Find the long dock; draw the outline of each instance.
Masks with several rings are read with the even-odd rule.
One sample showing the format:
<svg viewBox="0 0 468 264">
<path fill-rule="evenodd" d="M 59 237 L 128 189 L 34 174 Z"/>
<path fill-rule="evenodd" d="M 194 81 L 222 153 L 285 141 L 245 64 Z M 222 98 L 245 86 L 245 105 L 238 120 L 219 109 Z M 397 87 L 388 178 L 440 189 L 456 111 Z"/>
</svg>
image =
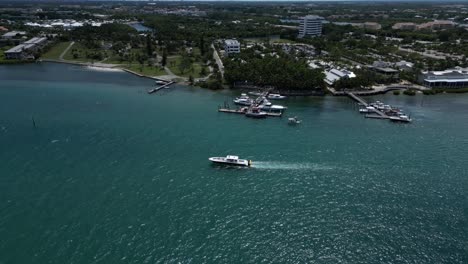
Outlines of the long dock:
<svg viewBox="0 0 468 264">
<path fill-rule="evenodd" d="M 346 92 L 347 95 L 359 103 L 365 106 L 366 107 L 370 106 L 369 105 L 367 102 L 358 96 L 351 92 Z M 378 115 L 380 119 L 389 119 L 390 117 L 383 112 L 377 109 L 372 110 Z M 372 116 L 366 115 L 367 118 L 375 118 L 377 117 L 370 115 Z"/>
<path fill-rule="evenodd" d="M 240 114 L 245 114 L 246 112 L 245 110 L 237 109 L 231 109 L 223 108 L 219 108 L 218 111 L 221 112 L 227 113 Z M 276 117 L 280 117 L 282 116 L 282 112 L 266 112 L 267 116 Z"/>
<path fill-rule="evenodd" d="M 174 81 L 170 81 L 172 82 L 169 82 L 161 86 L 154 88 L 150 90 L 149 89 L 147 93 L 150 94 L 154 93 L 171 85 L 175 82 Z"/>
</svg>

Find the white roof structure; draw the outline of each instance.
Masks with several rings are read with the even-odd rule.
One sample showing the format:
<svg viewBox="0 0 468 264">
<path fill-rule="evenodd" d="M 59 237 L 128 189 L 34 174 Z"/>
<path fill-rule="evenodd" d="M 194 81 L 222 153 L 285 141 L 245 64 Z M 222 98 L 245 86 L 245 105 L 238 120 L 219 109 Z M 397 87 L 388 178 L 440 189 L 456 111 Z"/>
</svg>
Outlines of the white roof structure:
<svg viewBox="0 0 468 264">
<path fill-rule="evenodd" d="M 226 45 L 232 46 L 236 45 L 240 45 L 239 41 L 235 39 L 226 39 L 225 42 Z"/>
<path fill-rule="evenodd" d="M 457 67 L 457 68 L 445 70 L 446 71 L 440 71 L 424 72 L 423 74 L 425 75 L 424 80 L 426 82 L 432 83 L 439 82 L 446 82 L 450 83 L 463 82 L 468 82 L 468 68 L 463 68 Z"/>
<path fill-rule="evenodd" d="M 326 76 L 324 81 L 328 84 L 331 85 L 335 82 L 342 78 L 354 78 L 357 76 L 352 72 L 347 70 L 343 70 L 333 69 L 329 71 L 325 71 L 325 74 Z"/>
</svg>

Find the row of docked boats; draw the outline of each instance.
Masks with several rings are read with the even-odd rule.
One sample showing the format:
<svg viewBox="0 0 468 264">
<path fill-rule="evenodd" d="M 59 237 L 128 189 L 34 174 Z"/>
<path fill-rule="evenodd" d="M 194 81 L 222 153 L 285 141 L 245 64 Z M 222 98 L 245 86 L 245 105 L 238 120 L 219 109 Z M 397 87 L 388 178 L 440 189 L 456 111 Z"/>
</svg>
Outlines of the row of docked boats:
<svg viewBox="0 0 468 264">
<path fill-rule="evenodd" d="M 254 106 L 251 108 L 256 108 L 260 110 L 269 111 L 275 111 L 280 112 L 287 109 L 287 107 L 285 106 L 273 104 L 268 100 L 266 96 L 260 96 L 256 99 L 250 98 L 247 94 L 243 93 L 241 96 L 234 99 L 233 102 L 238 105 L 247 106 Z"/>
<path fill-rule="evenodd" d="M 382 103 L 384 102 L 377 101 L 372 103 L 371 103 L 366 106 L 359 109 L 359 112 L 365 114 L 371 114 L 376 113 L 382 115 L 386 117 L 390 120 L 396 122 L 407 122 L 407 123 L 412 121 L 409 115 L 405 114 L 401 109 L 393 107 L 393 106 Z"/>
</svg>

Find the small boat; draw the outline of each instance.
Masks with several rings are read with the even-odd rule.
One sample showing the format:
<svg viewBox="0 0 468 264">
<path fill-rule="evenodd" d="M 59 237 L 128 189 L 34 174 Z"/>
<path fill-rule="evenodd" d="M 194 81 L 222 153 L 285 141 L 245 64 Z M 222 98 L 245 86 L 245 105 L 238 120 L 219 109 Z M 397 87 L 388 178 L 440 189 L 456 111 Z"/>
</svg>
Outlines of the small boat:
<svg viewBox="0 0 468 264">
<path fill-rule="evenodd" d="M 248 94 L 256 96 L 260 96 L 263 94 L 260 92 L 248 92 Z"/>
<path fill-rule="evenodd" d="M 369 107 L 359 109 L 359 112 L 362 113 L 373 113 L 375 112 L 375 108 L 371 106 L 367 106 Z"/>
<path fill-rule="evenodd" d="M 286 96 L 283 96 L 279 94 L 268 94 L 267 98 L 273 100 L 281 100 L 286 99 Z"/>
<path fill-rule="evenodd" d="M 402 114 L 404 115 L 397 116 L 393 116 L 389 117 L 390 121 L 395 122 L 401 122 L 408 123 L 412 121 L 412 120 L 409 116 Z"/>
<path fill-rule="evenodd" d="M 299 118 L 296 117 L 290 117 L 292 118 L 288 118 L 288 124 L 294 125 L 299 124 L 303 121 L 297 119 Z"/>
<path fill-rule="evenodd" d="M 164 85 L 168 83 L 168 82 L 160 80 L 157 80 L 155 81 L 156 85 Z"/>
<path fill-rule="evenodd" d="M 238 97 L 233 100 L 234 103 L 240 105 L 249 106 L 255 101 L 252 99 L 244 93 L 242 93 L 240 97 Z"/>
<path fill-rule="evenodd" d="M 267 117 L 267 113 L 263 111 L 262 111 L 258 108 L 257 107 L 253 107 L 253 108 L 246 112 L 245 114 L 247 117 L 258 118 L 263 118 Z"/>
<path fill-rule="evenodd" d="M 230 165 L 239 166 L 243 166 L 247 167 L 251 166 L 252 161 L 251 160 L 241 159 L 240 160 L 238 156 L 230 155 L 225 156 L 227 157 L 210 157 L 209 160 L 215 163 L 220 164 Z"/>
</svg>

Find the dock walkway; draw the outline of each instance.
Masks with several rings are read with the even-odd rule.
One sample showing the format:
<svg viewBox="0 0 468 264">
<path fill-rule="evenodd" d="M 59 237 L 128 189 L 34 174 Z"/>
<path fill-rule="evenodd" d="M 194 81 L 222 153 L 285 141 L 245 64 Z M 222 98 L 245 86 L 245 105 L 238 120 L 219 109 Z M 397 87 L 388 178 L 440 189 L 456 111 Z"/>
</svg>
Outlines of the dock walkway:
<svg viewBox="0 0 468 264">
<path fill-rule="evenodd" d="M 148 91 L 148 94 L 151 94 L 156 92 L 169 86 L 173 84 L 174 82 L 175 81 L 171 81 L 167 83 L 158 87 L 152 89 Z"/>
<path fill-rule="evenodd" d="M 365 106 L 366 107 L 370 106 L 369 105 L 367 102 L 358 96 L 351 92 L 346 92 L 347 95 L 359 103 Z M 377 118 L 383 119 L 389 119 L 390 117 L 388 115 L 381 111 L 377 109 L 372 110 L 380 117 Z M 371 118 L 376 118 L 374 115 L 366 115 L 366 117 Z"/>
</svg>

